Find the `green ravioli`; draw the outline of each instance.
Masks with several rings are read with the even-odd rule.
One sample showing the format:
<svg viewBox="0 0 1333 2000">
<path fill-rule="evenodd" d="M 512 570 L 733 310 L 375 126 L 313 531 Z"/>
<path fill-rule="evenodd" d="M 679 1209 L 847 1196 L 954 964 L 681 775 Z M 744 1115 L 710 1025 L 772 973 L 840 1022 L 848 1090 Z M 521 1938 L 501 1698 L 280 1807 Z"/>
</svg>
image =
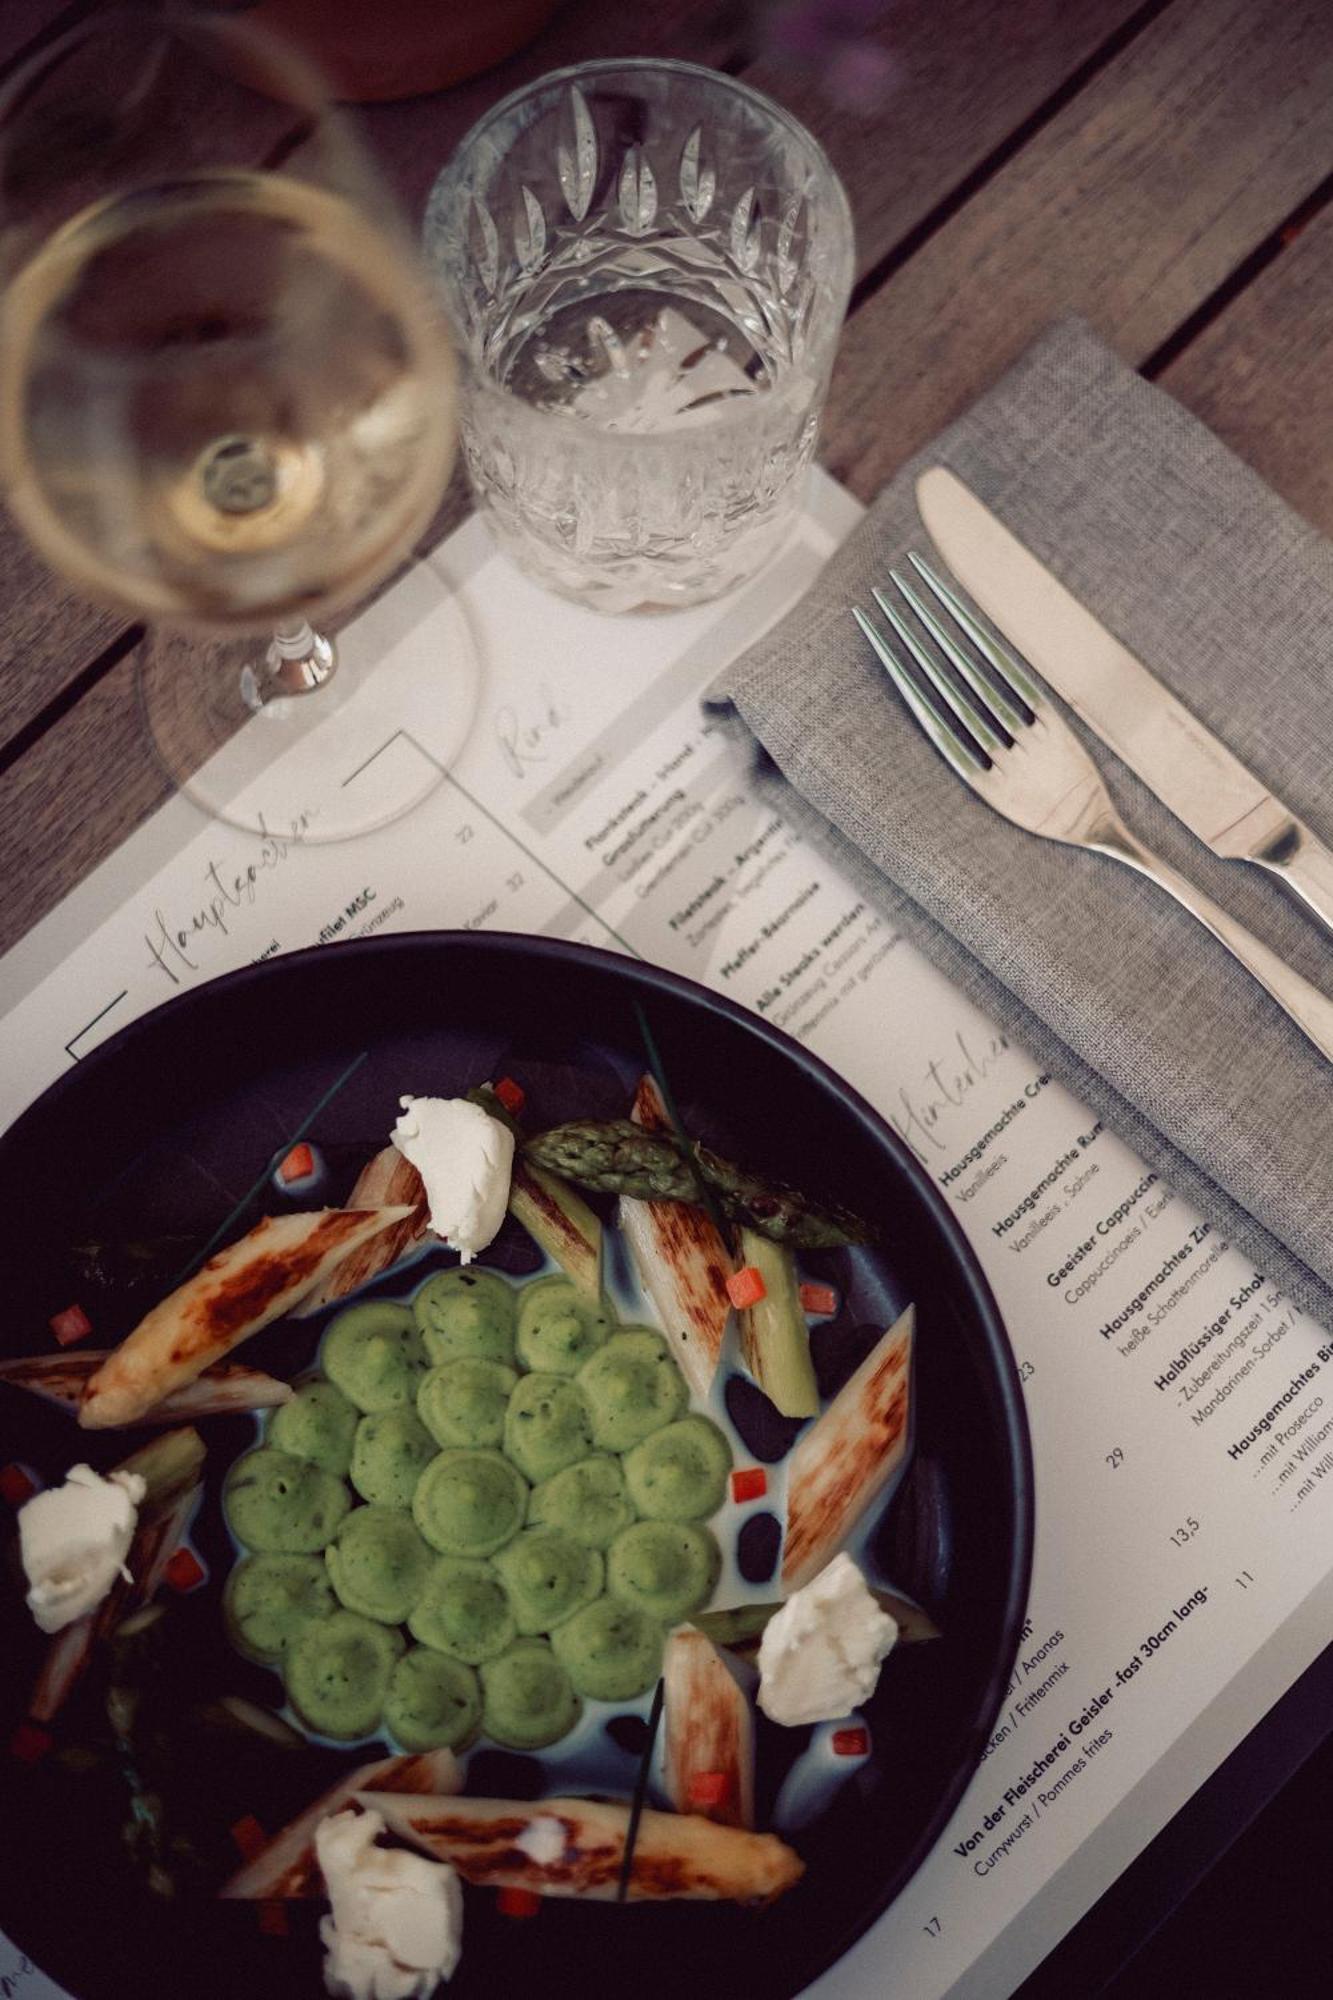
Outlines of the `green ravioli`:
<svg viewBox="0 0 1333 2000">
<path fill-rule="evenodd" d="M 732 1452 L 724 1434 L 708 1419 L 693 1413 L 651 1435 L 627 1454 L 624 1463 L 628 1492 L 640 1514 L 647 1518 L 674 1521 L 700 1520 L 714 1513 L 723 1501 Z"/>
<path fill-rule="evenodd" d="M 267 1445 L 243 1455 L 230 1469 L 224 1487 L 223 1504 L 225 1516 L 236 1537 L 250 1549 L 265 1553 L 316 1553 L 330 1541 L 352 1502 L 343 1482 L 313 1463 Z"/>
<path fill-rule="evenodd" d="M 580 1370 L 578 1380 L 589 1410 L 593 1443 L 603 1451 L 624 1452 L 681 1414 L 688 1404 L 688 1387 L 662 1336 L 647 1328 L 630 1328 L 613 1335 Z"/>
<path fill-rule="evenodd" d="M 417 1396 L 418 1415 L 439 1446 L 449 1448 L 497 1448 L 502 1444 L 505 1412 L 511 1394 L 519 1379 L 516 1371 L 504 1364 L 476 1357 L 464 1357 L 433 1368 L 423 1377 Z"/>
<path fill-rule="evenodd" d="M 579 1611 L 552 1634 L 551 1645 L 565 1668 L 576 1691 L 587 1698 L 611 1701 L 629 1701 L 643 1694 L 654 1684 L 662 1668 L 663 1627 L 646 1612 L 605 1595 Z"/>
<path fill-rule="evenodd" d="M 323 1620 L 308 1624 L 289 1645 L 285 1659 L 285 1685 L 294 1709 L 308 1728 L 341 1741 L 370 1736 L 379 1726 L 392 1671 L 403 1650 L 403 1639 L 394 1629 L 344 1609 Z"/>
<path fill-rule="evenodd" d="M 260 1554 L 239 1562 L 228 1577 L 223 1600 L 224 1617 L 234 1644 L 251 1657 L 267 1664 L 279 1659 L 288 1643 L 309 1623 L 332 1615 L 338 1607 L 324 1560 L 319 1555 Z"/>
<path fill-rule="evenodd" d="M 419 1601 L 408 1618 L 408 1627 L 417 1640 L 469 1665 L 478 1665 L 499 1655 L 516 1639 L 518 1629 L 508 1594 L 490 1561 L 439 1556 L 432 1567 Z"/>
<path fill-rule="evenodd" d="M 483 1726 L 487 1735 L 500 1745 L 531 1751 L 548 1746 L 566 1735 L 579 1719 L 582 1708 L 569 1676 L 547 1642 L 540 1638 L 519 1639 L 507 1652 L 480 1668 L 484 1702 Z"/>
<path fill-rule="evenodd" d="M 393 1506 L 369 1505 L 352 1510 L 325 1556 L 334 1589 L 342 1603 L 350 1610 L 391 1626 L 404 1622 L 422 1594 L 432 1564 L 432 1554 L 407 1513 Z"/>
<path fill-rule="evenodd" d="M 508 1365 L 514 1361 L 516 1298 L 514 1288 L 499 1274 L 469 1266 L 451 1269 L 431 1277 L 416 1294 L 412 1308 L 431 1362 L 437 1365 L 464 1357 L 481 1358 Z"/>
<path fill-rule="evenodd" d="M 353 1440 L 360 1412 L 332 1381 L 319 1377 L 301 1384 L 292 1400 L 273 1412 L 265 1442 L 315 1464 L 339 1478 L 345 1478 L 350 1467 Z"/>
<path fill-rule="evenodd" d="M 412 1408 L 401 1407 L 362 1416 L 356 1429 L 350 1470 L 351 1482 L 365 1501 L 406 1509 L 410 1506 L 419 1477 L 438 1451 L 435 1441 Z"/>
<path fill-rule="evenodd" d="M 421 1475 L 412 1503 L 413 1517 L 428 1543 L 441 1554 L 483 1558 L 495 1554 L 521 1527 L 527 1510 L 528 1486 L 518 1470 L 499 1452 L 452 1450 L 440 1452 Z"/>
<path fill-rule="evenodd" d="M 592 1450 L 588 1410 L 577 1383 L 566 1377 L 548 1374 L 523 1375 L 509 1402 L 505 1416 L 504 1451 L 533 1483 L 550 1477 L 588 1454 Z"/>
<path fill-rule="evenodd" d="M 519 1358 L 528 1370 L 558 1374 L 574 1374 L 605 1342 L 616 1324 L 607 1306 L 593 1302 L 565 1276 L 558 1274 L 534 1280 L 519 1292 L 516 1341 Z"/>
<path fill-rule="evenodd" d="M 535 1635 L 548 1632 L 602 1592 L 604 1569 L 602 1557 L 559 1529 L 539 1526 L 527 1529 L 507 1545 L 495 1559 L 495 1567 L 507 1591 L 520 1634 Z"/>
<path fill-rule="evenodd" d="M 481 1690 L 476 1674 L 469 1666 L 423 1645 L 411 1648 L 394 1667 L 384 1704 L 384 1723 L 399 1743 L 408 1751 L 458 1747 L 474 1734 L 482 1712 Z"/>
<path fill-rule="evenodd" d="M 402 1406 L 413 1407 L 426 1360 L 411 1308 L 386 1301 L 371 1301 L 344 1310 L 333 1319 L 326 1332 L 320 1357 L 327 1376 L 362 1413 L 375 1413 Z"/>
</svg>

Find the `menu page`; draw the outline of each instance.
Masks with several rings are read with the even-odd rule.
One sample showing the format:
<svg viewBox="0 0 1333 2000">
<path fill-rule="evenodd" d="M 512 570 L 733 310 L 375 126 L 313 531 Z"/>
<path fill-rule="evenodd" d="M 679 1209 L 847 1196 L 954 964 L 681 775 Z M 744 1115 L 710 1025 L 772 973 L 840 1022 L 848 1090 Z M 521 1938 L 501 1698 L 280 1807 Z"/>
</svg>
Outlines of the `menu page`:
<svg viewBox="0 0 1333 2000">
<path fill-rule="evenodd" d="M 323 846 L 276 828 L 261 842 L 205 819 L 177 799 L 0 965 L 0 1116 L 7 1120 L 111 1031 L 197 981 L 293 948 L 405 928 L 501 928 L 575 938 L 640 956 L 711 985 L 804 1041 L 874 1102 L 945 1190 L 993 1285 L 1018 1358 L 1034 1443 L 1038 1532 L 1031 1598 L 1013 1678 L 978 1773 L 935 1851 L 893 1907 L 814 1989 L 824 2000 L 867 2000 L 893 1982 L 917 2000 L 995 1996 L 1020 1982 L 1320 1651 L 1333 1598 L 1327 1540 L 1333 1489 L 1333 1339 L 1289 1303 L 1120 1141 L 947 983 L 749 785 L 750 746 L 699 704 L 718 669 L 804 590 L 860 510 L 820 475 L 796 538 L 770 571 L 723 603 L 653 619 L 604 619 L 543 595 L 492 551 L 480 522 L 461 530 L 430 572 L 469 619 L 483 667 L 476 722 L 462 754 L 411 817 L 351 842 Z M 430 643 L 433 612 L 419 572 L 396 645 L 406 707 L 388 716 L 370 684 L 354 735 L 362 747 L 413 733 L 410 654 Z M 0 1968 L 16 1994 L 53 1992 L 33 1969 L 11 1968 L 0 1940 Z"/>
</svg>

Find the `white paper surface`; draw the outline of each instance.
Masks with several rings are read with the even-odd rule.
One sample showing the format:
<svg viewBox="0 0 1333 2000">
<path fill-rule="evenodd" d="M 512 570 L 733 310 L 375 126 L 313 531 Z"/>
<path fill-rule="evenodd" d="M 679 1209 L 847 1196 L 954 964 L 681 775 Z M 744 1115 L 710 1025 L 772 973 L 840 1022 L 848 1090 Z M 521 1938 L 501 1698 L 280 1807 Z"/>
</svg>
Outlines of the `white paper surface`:
<svg viewBox="0 0 1333 2000">
<path fill-rule="evenodd" d="M 463 597 L 482 657 L 478 724 L 447 779 L 411 817 L 351 844 L 310 847 L 277 834 L 262 846 L 175 801 L 0 964 L 0 1114 L 6 1121 L 108 1033 L 192 983 L 281 951 L 388 929 L 490 927 L 560 935 L 628 951 L 704 981 L 804 1039 L 878 1105 L 945 1188 L 994 1285 L 1023 1374 L 1037 1467 L 1037 1551 L 1028 1623 L 1002 1716 L 977 1778 L 928 1862 L 886 1916 L 813 1990 L 824 2000 L 868 2000 L 892 1988 L 917 2000 L 993 2000 L 1018 1984 L 1313 1659 L 1326 1641 L 1333 1590 L 1326 1550 L 1333 1485 L 1333 1340 L 1295 1310 L 1087 1112 L 968 1004 L 748 789 L 746 748 L 702 713 L 697 696 L 719 667 L 802 593 L 861 510 L 821 474 L 798 536 L 766 574 L 724 603 L 651 619 L 605 619 L 548 597 L 510 568 L 474 520 L 437 559 Z M 0 1970 L 25 1997 L 55 1992 L 36 1972 L 16 1973 L 0 1939 Z M 372 688 L 367 695 L 367 752 L 378 747 Z"/>
</svg>

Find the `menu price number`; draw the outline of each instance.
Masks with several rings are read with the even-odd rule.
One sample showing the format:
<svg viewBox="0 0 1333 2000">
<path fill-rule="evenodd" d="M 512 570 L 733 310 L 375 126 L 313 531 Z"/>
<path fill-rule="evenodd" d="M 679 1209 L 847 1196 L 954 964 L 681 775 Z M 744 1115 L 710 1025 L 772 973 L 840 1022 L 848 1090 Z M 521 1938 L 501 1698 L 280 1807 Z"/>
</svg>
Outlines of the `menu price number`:
<svg viewBox="0 0 1333 2000">
<path fill-rule="evenodd" d="M 941 1934 L 942 1928 L 942 1920 L 937 1915 L 931 1917 L 922 1927 L 924 1934 L 936 1940 Z"/>
<path fill-rule="evenodd" d="M 1254 1576 L 1247 1568 L 1236 1574 L 1234 1581 L 1242 1590 L 1248 1590 L 1254 1583 Z"/>
<path fill-rule="evenodd" d="M 1105 1456 L 1105 1464 L 1113 1471 L 1120 1469 L 1125 1464 L 1125 1452 L 1123 1448 L 1115 1445 Z"/>
<path fill-rule="evenodd" d="M 1018 1377 L 1020 1384 L 1025 1385 L 1032 1380 L 1036 1372 L 1035 1364 L 1028 1360 L 1024 1360 L 1018 1363 Z"/>
<path fill-rule="evenodd" d="M 1178 1547 L 1185 1547 L 1200 1532 L 1200 1523 L 1193 1515 L 1189 1516 L 1171 1532 L 1168 1538 L 1171 1544 Z"/>
<path fill-rule="evenodd" d="M 457 843 L 463 846 L 471 843 L 475 836 L 475 827 L 469 823 L 464 822 L 455 829 L 454 836 Z"/>
</svg>

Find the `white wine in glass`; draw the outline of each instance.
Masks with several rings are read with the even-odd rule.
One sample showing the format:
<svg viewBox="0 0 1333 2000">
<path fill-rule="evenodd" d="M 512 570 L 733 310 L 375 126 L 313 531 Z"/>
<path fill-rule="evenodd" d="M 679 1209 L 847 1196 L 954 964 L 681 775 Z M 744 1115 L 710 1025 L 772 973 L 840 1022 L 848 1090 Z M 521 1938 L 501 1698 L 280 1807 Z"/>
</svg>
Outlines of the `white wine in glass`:
<svg viewBox="0 0 1333 2000">
<path fill-rule="evenodd" d="M 401 225 L 368 160 L 301 64 L 252 29 L 224 16 L 169 23 L 128 15 L 99 18 L 48 51 L 0 102 L 0 453 L 11 511 L 42 556 L 82 591 L 156 628 L 142 651 L 141 690 L 152 736 L 175 781 L 221 816 L 252 827 L 302 823 L 311 838 L 343 837 L 395 817 L 440 775 L 440 743 L 392 782 L 347 788 L 326 723 L 356 692 L 357 675 L 316 625 L 361 600 L 401 563 L 436 511 L 454 456 L 454 372 L 450 349 Z M 442 711 L 466 728 L 475 676 L 465 620 L 446 605 L 421 671 L 440 676 Z"/>
</svg>

